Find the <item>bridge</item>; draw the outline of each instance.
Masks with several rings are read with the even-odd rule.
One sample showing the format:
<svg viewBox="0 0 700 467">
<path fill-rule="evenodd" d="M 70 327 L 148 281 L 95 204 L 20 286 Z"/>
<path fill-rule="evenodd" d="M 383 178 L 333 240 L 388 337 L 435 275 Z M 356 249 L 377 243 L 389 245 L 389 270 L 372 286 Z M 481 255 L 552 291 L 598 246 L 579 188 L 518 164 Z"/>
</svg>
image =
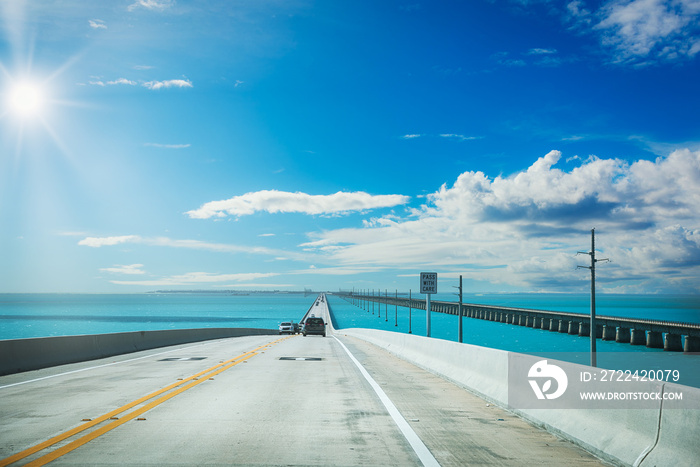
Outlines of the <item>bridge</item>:
<svg viewBox="0 0 700 467">
<path fill-rule="evenodd" d="M 606 341 L 612 341 L 634 345 L 645 345 L 650 348 L 662 348 L 667 351 L 683 351 L 689 353 L 700 352 L 700 324 L 641 319 L 636 319 L 596 315 L 596 337 Z M 462 303 L 460 314 L 464 317 L 487 320 L 581 336 L 590 336 L 590 315 L 575 313 Z M 357 305 L 366 308 L 371 303 L 380 303 L 414 309 L 425 310 L 426 304 L 425 300 L 367 294 L 343 293 L 339 294 Z M 460 303 L 433 300 L 431 304 L 431 311 L 459 316 L 460 312 Z"/>
<path fill-rule="evenodd" d="M 606 410 L 516 408 L 509 399 L 509 360 L 530 367 L 528 356 L 425 337 L 365 329 L 333 329 L 328 298 L 320 294 L 305 313 L 323 317 L 328 323 L 328 336 L 280 336 L 270 330 L 193 330 L 185 334 L 168 331 L 6 341 L 0 341 L 0 368 L 23 368 L 22 354 L 32 348 L 45 350 L 31 354 L 32 370 L 8 370 L 0 378 L 0 466 L 39 465 L 416 465 L 581 466 L 604 465 L 692 465 L 700 456 L 697 440 L 700 429 L 700 390 L 667 383 L 641 384 L 645 388 L 665 393 L 682 392 L 685 401 L 662 400 L 646 408 L 622 408 Z M 591 368 L 557 361 L 566 370 L 587 371 Z M 694 409 L 688 410 L 678 402 L 688 402 Z"/>
</svg>

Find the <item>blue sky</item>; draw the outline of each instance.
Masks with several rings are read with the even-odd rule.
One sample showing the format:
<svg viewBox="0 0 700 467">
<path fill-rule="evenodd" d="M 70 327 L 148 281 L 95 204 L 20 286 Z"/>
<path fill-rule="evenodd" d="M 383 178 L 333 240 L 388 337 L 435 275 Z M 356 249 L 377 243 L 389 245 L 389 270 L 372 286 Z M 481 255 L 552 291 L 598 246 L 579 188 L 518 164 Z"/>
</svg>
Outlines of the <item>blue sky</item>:
<svg viewBox="0 0 700 467">
<path fill-rule="evenodd" d="M 590 249 L 590 230 L 595 227 L 598 255 L 612 260 L 598 265 L 598 291 L 613 293 L 698 293 L 700 288 L 700 130 L 698 124 L 700 61 L 700 4 L 696 0 L 568 1 L 332 1 L 36 0 L 0 4 L 0 292 L 141 292 L 166 289 L 417 289 L 420 271 L 438 271 L 440 291 L 449 292 L 463 274 L 465 292 L 587 292 L 589 256 L 575 254 Z"/>
</svg>

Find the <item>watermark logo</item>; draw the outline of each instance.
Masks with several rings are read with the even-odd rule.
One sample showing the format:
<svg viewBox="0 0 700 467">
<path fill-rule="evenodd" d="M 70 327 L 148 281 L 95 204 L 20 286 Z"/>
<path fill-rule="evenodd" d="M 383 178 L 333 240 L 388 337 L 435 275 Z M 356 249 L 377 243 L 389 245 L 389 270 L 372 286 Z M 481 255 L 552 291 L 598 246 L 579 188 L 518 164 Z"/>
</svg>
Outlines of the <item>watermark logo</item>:
<svg viewBox="0 0 700 467">
<path fill-rule="evenodd" d="M 567 388 L 568 384 L 568 379 L 566 373 L 559 366 L 552 364 L 548 364 L 546 360 L 541 360 L 532 365 L 528 373 L 529 383 L 538 399 L 556 399 L 563 395 Z M 556 388 L 552 391 L 552 382 L 556 381 Z M 540 380 L 543 383 L 540 385 Z"/>
</svg>

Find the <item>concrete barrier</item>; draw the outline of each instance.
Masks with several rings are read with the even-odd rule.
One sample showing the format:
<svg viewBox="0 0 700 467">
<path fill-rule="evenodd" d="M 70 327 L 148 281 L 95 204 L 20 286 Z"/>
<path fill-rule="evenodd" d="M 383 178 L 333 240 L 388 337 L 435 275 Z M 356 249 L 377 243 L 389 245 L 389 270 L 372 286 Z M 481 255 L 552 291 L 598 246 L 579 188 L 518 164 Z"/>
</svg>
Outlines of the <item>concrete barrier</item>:
<svg viewBox="0 0 700 467">
<path fill-rule="evenodd" d="M 700 410 L 690 410 L 682 408 L 680 401 L 670 400 L 664 400 L 659 427 L 658 439 L 653 449 L 641 456 L 637 465 L 641 467 L 649 467 L 667 465 L 672 465 L 676 466 L 685 465 L 689 466 L 696 465 L 700 462 L 700 445 L 698 445 L 698 432 L 700 428 Z M 685 396 L 689 387 L 668 383 L 664 387 L 664 391 L 669 392 L 682 390 Z"/>
<path fill-rule="evenodd" d="M 508 405 L 508 364 L 509 352 L 419 336 L 369 329 L 343 329 L 335 332 L 362 339 L 385 349 L 403 359 L 454 382 L 479 396 L 519 415 L 532 423 L 575 443 L 607 461 L 620 465 L 632 466 L 677 465 L 696 465 L 700 456 L 700 447 L 697 442 L 700 431 L 700 410 L 680 410 L 675 401 L 659 401 L 657 408 L 649 409 L 514 409 Z M 700 402 L 700 389 L 666 383 L 648 382 L 648 391 L 681 388 L 686 399 Z M 573 366 L 590 369 L 586 366 L 556 361 L 562 367 Z"/>
<path fill-rule="evenodd" d="M 269 335 L 278 334 L 277 330 L 249 328 L 203 328 L 198 329 L 164 330 L 54 337 L 0 340 L 0 375 L 4 375 L 65 364 L 90 360 L 155 348 L 214 339 L 255 335 Z"/>
</svg>

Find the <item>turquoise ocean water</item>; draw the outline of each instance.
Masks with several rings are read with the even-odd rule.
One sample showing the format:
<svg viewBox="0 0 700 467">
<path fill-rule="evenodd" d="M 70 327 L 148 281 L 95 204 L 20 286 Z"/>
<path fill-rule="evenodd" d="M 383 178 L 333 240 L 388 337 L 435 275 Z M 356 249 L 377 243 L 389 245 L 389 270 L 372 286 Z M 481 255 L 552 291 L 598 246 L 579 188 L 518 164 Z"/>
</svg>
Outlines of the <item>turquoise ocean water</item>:
<svg viewBox="0 0 700 467">
<path fill-rule="evenodd" d="M 276 329 L 280 322 L 290 320 L 299 321 L 315 300 L 316 295 L 292 294 L 268 294 L 232 295 L 221 293 L 194 293 L 154 294 L 124 295 L 18 294 L 0 294 L 0 339 L 9 339 L 153 330 L 217 327 L 243 327 Z M 510 351 L 534 354 L 587 364 L 591 339 L 483 320 L 463 318 L 463 342 Z M 597 298 L 597 314 L 603 315 L 700 323 L 700 296 L 608 296 L 599 294 Z M 632 366 L 642 369 L 682 369 L 682 383 L 700 387 L 700 356 L 677 353 L 637 346 L 598 341 L 599 366 L 627 369 Z M 373 314 L 337 296 L 328 295 L 336 329 L 359 327 L 423 335 L 427 332 L 425 311 L 413 309 L 410 314 L 408 308 L 381 305 L 381 319 L 377 303 Z M 589 313 L 588 295 L 532 294 L 464 295 L 463 302 L 526 308 Z M 458 317 L 434 312 L 431 316 L 431 337 L 457 341 L 458 331 Z M 456 296 L 449 294 L 436 294 L 432 299 L 456 301 Z"/>
<path fill-rule="evenodd" d="M 232 295 L 222 293 L 204 294 L 191 293 L 161 294 L 123 294 L 0 294 L 0 339 L 9 339 L 153 330 L 228 327 L 276 329 L 281 321 L 299 320 L 314 301 L 316 295 L 306 296 L 302 294 L 266 294 Z"/>
</svg>

